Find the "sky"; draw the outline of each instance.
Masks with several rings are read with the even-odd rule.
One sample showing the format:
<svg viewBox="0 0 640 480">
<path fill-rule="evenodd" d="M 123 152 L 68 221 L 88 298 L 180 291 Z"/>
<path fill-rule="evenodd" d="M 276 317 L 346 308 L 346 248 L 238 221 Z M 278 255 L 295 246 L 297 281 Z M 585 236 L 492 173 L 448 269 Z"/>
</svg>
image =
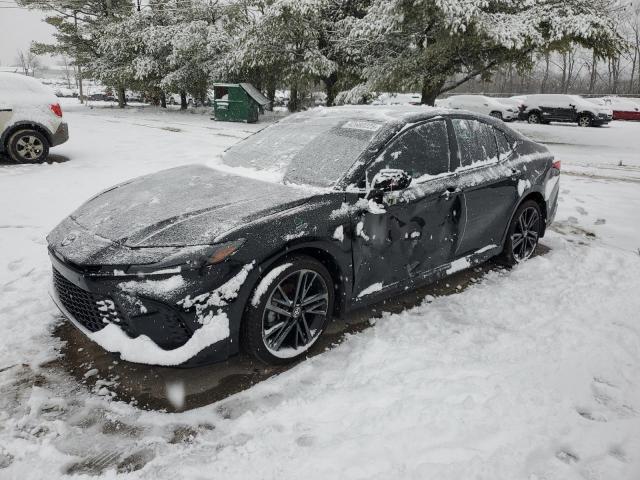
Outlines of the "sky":
<svg viewBox="0 0 640 480">
<path fill-rule="evenodd" d="M 16 63 L 17 50 L 23 50 L 28 49 L 31 41 L 48 41 L 52 40 L 53 28 L 41 20 L 46 16 L 42 12 L 16 8 L 4 8 L 17 5 L 9 0 L 2 0 L 0 4 L 0 66 L 12 65 Z M 45 58 L 41 59 L 46 62 Z"/>
</svg>

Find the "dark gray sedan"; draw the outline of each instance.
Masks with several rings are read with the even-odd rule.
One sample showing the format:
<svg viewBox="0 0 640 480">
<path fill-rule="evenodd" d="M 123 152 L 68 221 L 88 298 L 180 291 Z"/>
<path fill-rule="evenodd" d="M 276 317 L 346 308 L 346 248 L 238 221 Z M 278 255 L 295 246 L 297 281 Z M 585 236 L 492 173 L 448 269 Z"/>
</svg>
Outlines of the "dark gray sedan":
<svg viewBox="0 0 640 480">
<path fill-rule="evenodd" d="M 118 185 L 89 200 L 54 229 L 48 237 L 54 279 L 53 298 L 67 318 L 100 345 L 130 361 L 163 365 L 191 365 L 220 361 L 243 350 L 268 364 L 288 363 L 303 356 L 323 332 L 329 320 L 358 306 L 376 302 L 497 256 L 508 266 L 529 259 L 556 212 L 560 166 L 546 148 L 516 133 L 499 120 L 475 114 L 422 107 L 340 107 L 295 114 L 229 148 L 215 168 L 196 165 L 167 170 Z"/>
</svg>

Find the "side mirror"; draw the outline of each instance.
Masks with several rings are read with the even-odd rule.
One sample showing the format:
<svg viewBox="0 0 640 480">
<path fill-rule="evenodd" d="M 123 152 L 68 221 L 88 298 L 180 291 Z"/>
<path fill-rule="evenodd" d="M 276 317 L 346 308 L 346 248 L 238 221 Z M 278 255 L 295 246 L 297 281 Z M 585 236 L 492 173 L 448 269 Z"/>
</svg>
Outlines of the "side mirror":
<svg viewBox="0 0 640 480">
<path fill-rule="evenodd" d="M 403 170 L 399 169 L 381 169 L 374 177 L 372 181 L 366 197 L 368 199 L 381 199 L 382 195 L 386 192 L 396 191 L 406 189 L 411 183 L 412 177 Z"/>
</svg>

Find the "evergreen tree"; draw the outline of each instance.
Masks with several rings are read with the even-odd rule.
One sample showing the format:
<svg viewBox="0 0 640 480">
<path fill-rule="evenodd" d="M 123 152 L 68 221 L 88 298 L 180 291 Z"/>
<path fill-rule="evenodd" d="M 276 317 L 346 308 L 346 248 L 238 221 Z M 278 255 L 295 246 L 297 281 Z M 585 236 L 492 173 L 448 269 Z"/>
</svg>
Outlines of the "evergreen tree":
<svg viewBox="0 0 640 480">
<path fill-rule="evenodd" d="M 365 83 L 357 87 L 357 92 L 378 89 L 419 89 L 422 93 L 422 103 L 433 104 L 437 95 L 453 89 L 471 79 L 479 76 L 488 77 L 501 65 L 512 64 L 519 66 L 530 61 L 531 53 L 545 49 L 554 50 L 571 42 L 594 49 L 599 54 L 610 54 L 620 47 L 620 40 L 613 22 L 606 12 L 616 2 L 604 0 L 540 0 L 536 1 L 504 0 L 495 1 L 477 0 L 373 0 L 363 18 L 348 17 L 344 22 L 349 28 L 350 34 L 345 39 L 346 48 L 360 59 Z"/>
</svg>

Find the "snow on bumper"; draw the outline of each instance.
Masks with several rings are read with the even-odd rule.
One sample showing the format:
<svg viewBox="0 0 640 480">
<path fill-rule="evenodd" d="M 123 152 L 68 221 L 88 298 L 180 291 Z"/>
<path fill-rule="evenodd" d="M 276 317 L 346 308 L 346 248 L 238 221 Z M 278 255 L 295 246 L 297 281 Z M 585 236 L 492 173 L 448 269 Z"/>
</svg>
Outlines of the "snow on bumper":
<svg viewBox="0 0 640 480">
<path fill-rule="evenodd" d="M 64 306 L 56 293 L 55 288 L 51 288 L 50 293 L 51 297 L 63 314 L 81 331 L 90 339 L 111 353 L 118 353 L 122 359 L 131 362 L 165 366 L 176 366 L 186 363 L 206 348 L 229 337 L 229 320 L 226 313 L 221 312 L 208 318 L 207 322 L 193 334 L 189 340 L 182 346 L 171 350 L 164 350 L 146 335 L 140 335 L 135 338 L 128 337 L 121 328 L 114 324 L 109 324 L 97 332 L 91 332 L 80 323 Z"/>
</svg>

